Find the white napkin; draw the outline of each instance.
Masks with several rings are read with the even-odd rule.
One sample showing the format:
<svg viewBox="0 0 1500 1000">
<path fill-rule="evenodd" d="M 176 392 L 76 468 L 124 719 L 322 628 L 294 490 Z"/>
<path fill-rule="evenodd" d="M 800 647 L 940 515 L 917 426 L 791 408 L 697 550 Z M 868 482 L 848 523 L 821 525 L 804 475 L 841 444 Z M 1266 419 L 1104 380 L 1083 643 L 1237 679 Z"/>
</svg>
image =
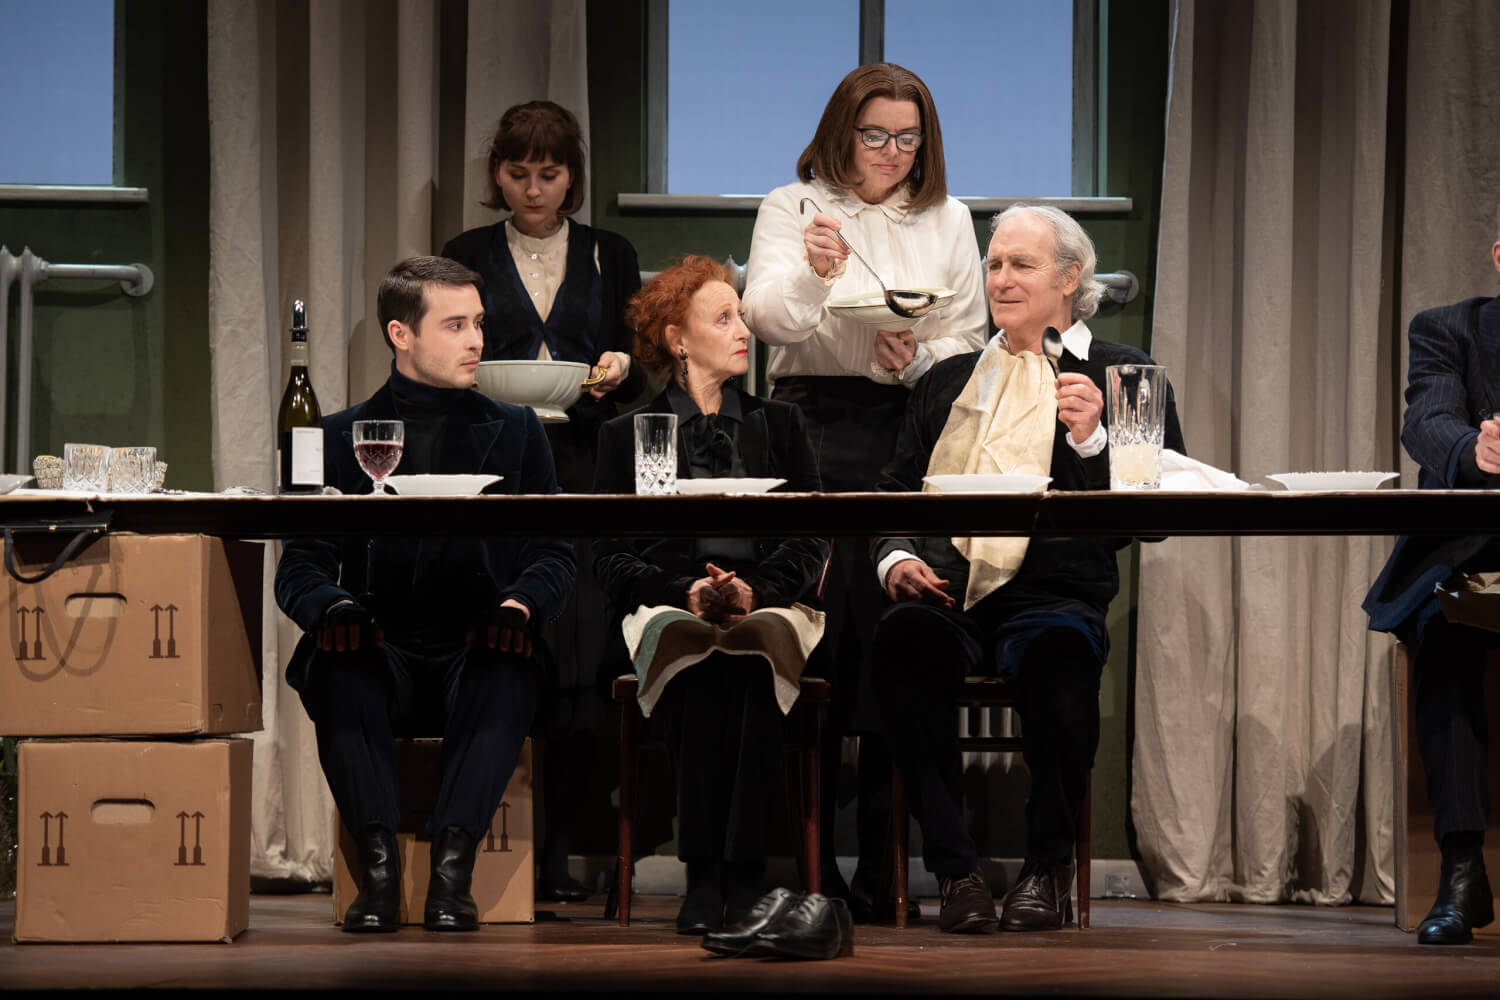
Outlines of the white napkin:
<svg viewBox="0 0 1500 1000">
<path fill-rule="evenodd" d="M 1164 448 L 1162 452 L 1162 470 L 1161 489 L 1171 491 L 1234 491 L 1250 489 L 1250 484 L 1229 473 L 1193 459 L 1174 450 Z"/>
</svg>

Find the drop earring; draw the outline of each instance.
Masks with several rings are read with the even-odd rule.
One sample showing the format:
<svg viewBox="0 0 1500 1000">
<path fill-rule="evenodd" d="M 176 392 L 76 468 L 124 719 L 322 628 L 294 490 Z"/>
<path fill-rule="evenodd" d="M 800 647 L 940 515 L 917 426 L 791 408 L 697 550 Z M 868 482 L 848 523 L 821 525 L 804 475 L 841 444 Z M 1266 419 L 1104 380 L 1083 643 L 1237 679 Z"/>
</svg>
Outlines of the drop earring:
<svg viewBox="0 0 1500 1000">
<path fill-rule="evenodd" d="M 684 348 L 680 350 L 679 356 L 681 360 L 680 373 L 680 383 L 685 390 L 688 383 L 688 375 L 687 354 Z"/>
</svg>

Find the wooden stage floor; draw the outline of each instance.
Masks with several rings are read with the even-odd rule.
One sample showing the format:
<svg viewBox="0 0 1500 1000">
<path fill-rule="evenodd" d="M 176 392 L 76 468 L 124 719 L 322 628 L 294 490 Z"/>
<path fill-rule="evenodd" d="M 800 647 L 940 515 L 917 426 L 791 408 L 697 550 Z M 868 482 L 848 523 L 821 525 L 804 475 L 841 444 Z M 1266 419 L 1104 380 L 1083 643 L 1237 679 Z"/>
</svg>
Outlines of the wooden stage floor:
<svg viewBox="0 0 1500 1000">
<path fill-rule="evenodd" d="M 937 932 L 934 901 L 924 901 L 924 919 L 901 932 L 891 927 L 858 927 L 854 957 L 817 963 L 716 959 L 670 929 L 679 899 L 637 896 L 631 928 L 600 919 L 602 899 L 581 905 L 549 905 L 534 925 L 489 926 L 472 935 L 435 935 L 410 927 L 394 935 L 362 936 L 341 934 L 330 923 L 330 896 L 251 896 L 251 928 L 229 945 L 12 945 L 14 902 L 0 903 L 0 991 L 49 988 L 330 989 L 484 989 L 500 991 L 645 991 L 939 993 L 1159 996 L 1500 996 L 1500 935 L 1460 948 L 1424 947 L 1393 927 L 1390 908 L 1159 904 L 1146 901 L 1095 901 L 1091 930 L 962 937 Z"/>
</svg>

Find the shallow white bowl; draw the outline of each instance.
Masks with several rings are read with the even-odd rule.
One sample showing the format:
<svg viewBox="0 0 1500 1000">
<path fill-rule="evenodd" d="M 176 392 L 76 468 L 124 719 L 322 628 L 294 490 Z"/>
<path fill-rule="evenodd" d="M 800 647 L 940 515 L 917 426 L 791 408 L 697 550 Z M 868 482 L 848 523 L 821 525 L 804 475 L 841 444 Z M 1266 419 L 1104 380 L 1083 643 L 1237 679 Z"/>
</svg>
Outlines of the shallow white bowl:
<svg viewBox="0 0 1500 1000">
<path fill-rule="evenodd" d="M 591 365 L 573 362 L 512 360 L 480 362 L 477 373 L 477 388 L 485 395 L 499 401 L 531 407 L 545 424 L 567 422 L 565 410 L 579 399 L 583 391 L 582 383 L 590 374 Z"/>
<path fill-rule="evenodd" d="M 1035 493 L 1044 491 L 1051 481 L 1051 476 L 1020 474 L 937 474 L 923 477 L 925 481 L 943 493 Z"/>
<path fill-rule="evenodd" d="M 420 474 L 416 475 L 389 475 L 385 481 L 397 494 L 404 496 L 456 496 L 477 495 L 488 485 L 501 480 L 503 476 L 482 474 Z"/>
<path fill-rule="evenodd" d="M 836 316 L 854 321 L 874 328 L 895 332 L 909 330 L 921 320 L 898 316 L 889 309 L 881 292 L 877 290 L 831 300 L 826 306 Z M 934 293 L 938 296 L 933 311 L 947 306 L 957 294 L 954 290 L 946 288 L 924 287 L 910 290 Z"/>
<path fill-rule="evenodd" d="M 678 494 L 689 495 L 747 493 L 763 493 L 785 483 L 786 479 L 776 478 L 678 478 L 677 483 Z"/>
<path fill-rule="evenodd" d="M 1400 474 L 1394 472 L 1341 471 L 1337 472 L 1316 472 L 1272 474 L 1265 477 L 1277 482 L 1290 491 L 1364 491 L 1377 489 Z"/>
</svg>

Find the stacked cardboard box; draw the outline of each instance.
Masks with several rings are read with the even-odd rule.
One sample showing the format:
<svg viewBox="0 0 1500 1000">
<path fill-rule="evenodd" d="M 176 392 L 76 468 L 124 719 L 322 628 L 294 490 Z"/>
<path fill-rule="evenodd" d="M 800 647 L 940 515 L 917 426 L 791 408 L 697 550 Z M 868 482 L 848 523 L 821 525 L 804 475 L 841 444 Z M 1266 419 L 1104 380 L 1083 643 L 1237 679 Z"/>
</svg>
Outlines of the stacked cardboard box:
<svg viewBox="0 0 1500 1000">
<path fill-rule="evenodd" d="M 216 738 L 260 729 L 262 546 L 193 535 L 155 536 L 107 535 L 95 541 L 50 577 L 32 585 L 0 577 L 6 651 L 0 654 L 0 733 L 31 737 L 20 746 L 19 846 L 16 941 L 161 941 L 230 940 L 248 925 L 251 745 L 246 739 Z M 65 540 L 17 538 L 12 553 L 19 575 L 29 576 L 48 565 Z"/>
</svg>

